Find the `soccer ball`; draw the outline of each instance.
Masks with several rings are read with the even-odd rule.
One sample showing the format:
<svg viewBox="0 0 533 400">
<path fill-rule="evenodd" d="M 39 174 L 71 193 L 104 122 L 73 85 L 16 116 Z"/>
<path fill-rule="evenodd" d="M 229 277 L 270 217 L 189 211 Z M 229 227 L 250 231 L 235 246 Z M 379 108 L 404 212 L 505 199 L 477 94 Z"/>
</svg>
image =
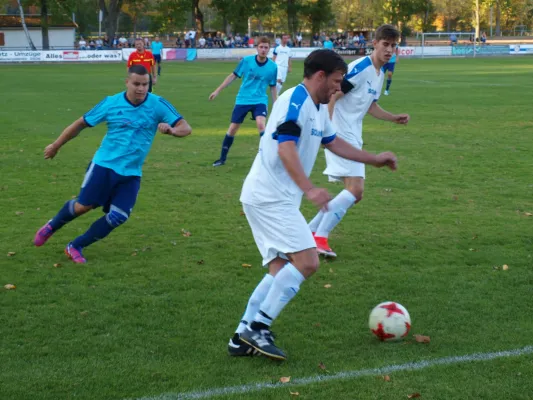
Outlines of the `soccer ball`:
<svg viewBox="0 0 533 400">
<path fill-rule="evenodd" d="M 407 336 L 411 327 L 411 321 L 409 313 L 403 306 L 398 303 L 388 301 L 379 304 L 371 311 L 369 319 L 369 327 L 373 334 L 382 341 L 397 341 Z"/>
</svg>

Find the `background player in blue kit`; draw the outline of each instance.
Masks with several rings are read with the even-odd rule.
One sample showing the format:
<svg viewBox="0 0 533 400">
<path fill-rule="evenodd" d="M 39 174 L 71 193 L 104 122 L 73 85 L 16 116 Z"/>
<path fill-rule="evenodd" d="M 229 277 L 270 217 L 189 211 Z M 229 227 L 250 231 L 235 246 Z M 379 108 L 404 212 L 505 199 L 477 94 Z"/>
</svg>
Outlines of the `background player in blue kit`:
<svg viewBox="0 0 533 400">
<path fill-rule="evenodd" d="M 383 66 L 383 71 L 387 73 L 387 77 L 386 88 L 384 94 L 388 96 L 390 92 L 389 91 L 392 81 L 392 76 L 394 72 L 395 68 L 395 64 L 396 64 L 399 53 L 399 47 L 396 47 L 396 49 L 388 63 Z"/>
<path fill-rule="evenodd" d="M 223 82 L 209 97 L 210 100 L 214 100 L 222 90 L 228 86 L 237 78 L 242 78 L 242 83 L 236 98 L 235 106 L 232 113 L 231 122 L 222 144 L 220 158 L 213 163 L 213 166 L 220 166 L 225 164 L 228 152 L 233 143 L 234 138 L 246 116 L 250 112 L 255 120 L 260 136 L 262 136 L 265 128 L 266 122 L 268 102 L 268 96 L 266 92 L 267 87 L 269 85 L 273 103 L 277 100 L 277 65 L 267 57 L 270 47 L 270 40 L 264 36 L 257 41 L 257 55 L 253 55 L 243 58 L 233 73 L 228 76 Z"/>
<path fill-rule="evenodd" d="M 105 215 L 92 224 L 88 231 L 68 244 L 64 252 L 76 263 L 85 263 L 86 259 L 82 256 L 82 249 L 105 237 L 113 230 L 127 221 L 136 201 L 141 182 L 142 166 L 151 146 L 157 131 L 179 137 L 183 137 L 191 134 L 191 128 L 173 106 L 160 96 L 148 93 L 149 73 L 143 65 L 135 65 L 129 68 L 126 83 L 127 91 L 107 97 L 88 112 L 65 129 L 55 142 L 46 147 L 44 153 L 45 159 L 53 158 L 64 144 L 76 137 L 85 127 L 92 127 L 104 121 L 107 123 L 107 133 L 88 168 L 77 199 L 67 201 L 55 217 L 44 225 L 35 235 L 34 242 L 35 246 L 42 246 L 56 231 L 69 222 L 94 208 L 103 207 Z"/>
<path fill-rule="evenodd" d="M 154 40 L 151 44 L 151 50 L 154 57 L 155 61 L 157 64 L 157 73 L 159 77 L 161 74 L 161 62 L 162 58 L 163 44 L 160 40 L 159 36 L 156 36 Z"/>
</svg>

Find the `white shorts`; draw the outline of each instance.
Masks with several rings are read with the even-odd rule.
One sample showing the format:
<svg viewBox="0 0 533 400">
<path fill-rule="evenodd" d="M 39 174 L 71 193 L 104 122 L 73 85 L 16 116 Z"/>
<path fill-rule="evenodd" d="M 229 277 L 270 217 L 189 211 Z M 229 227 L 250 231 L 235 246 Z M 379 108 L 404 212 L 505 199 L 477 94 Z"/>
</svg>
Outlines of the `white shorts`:
<svg viewBox="0 0 533 400">
<path fill-rule="evenodd" d="M 278 257 L 288 259 L 287 254 L 293 253 L 316 247 L 315 241 L 304 217 L 296 206 L 284 204 L 277 204 L 270 206 L 254 206 L 243 203 L 243 209 L 252 231 L 254 239 L 263 259 L 263 266 L 267 266 L 273 260 Z"/>
<path fill-rule="evenodd" d="M 288 72 L 288 67 L 282 67 L 278 66 L 277 69 L 277 80 L 281 80 L 283 84 L 286 80 Z"/>
<path fill-rule="evenodd" d="M 331 181 L 335 181 L 339 180 L 344 177 L 360 177 L 365 179 L 365 164 L 346 159 L 339 156 L 326 149 L 325 152 L 326 158 L 326 162 L 327 166 L 323 173 L 324 174 L 329 176 Z"/>
</svg>

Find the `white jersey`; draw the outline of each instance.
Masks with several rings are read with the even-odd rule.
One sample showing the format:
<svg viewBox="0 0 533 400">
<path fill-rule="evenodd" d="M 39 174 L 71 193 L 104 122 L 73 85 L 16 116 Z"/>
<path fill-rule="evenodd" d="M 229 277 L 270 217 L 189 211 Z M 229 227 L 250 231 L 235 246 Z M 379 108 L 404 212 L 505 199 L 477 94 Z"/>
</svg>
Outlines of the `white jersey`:
<svg viewBox="0 0 533 400">
<path fill-rule="evenodd" d="M 278 154 L 278 142 L 282 142 L 286 137 L 277 134 L 278 127 L 286 122 L 294 122 L 300 127 L 301 131 L 296 147 L 305 174 L 309 176 L 311 172 L 321 145 L 331 142 L 335 137 L 335 130 L 330 122 L 327 105 L 316 105 L 311 98 L 305 86 L 301 84 L 288 90 L 281 95 L 274 104 L 273 109 L 268 121 L 265 132 L 260 141 L 259 150 L 251 169 L 244 183 L 240 199 L 242 203 L 256 206 L 282 204 L 294 205 L 299 208 L 303 193 L 287 172 Z"/>
<path fill-rule="evenodd" d="M 275 47 L 273 53 L 276 57 L 275 63 L 279 66 L 277 67 L 288 68 L 289 64 L 289 60 L 292 56 L 291 49 L 289 46 L 278 45 L 280 46 Z"/>
<path fill-rule="evenodd" d="M 363 119 L 373 102 L 378 100 L 381 92 L 385 74 L 381 71 L 378 73 L 372 63 L 371 58 L 368 56 L 352 62 L 348 66 L 348 72 L 343 83 L 343 92 L 346 94 L 336 102 L 332 119 L 334 124 L 338 129 L 339 136 L 346 140 L 351 144 L 358 148 L 362 148 L 363 144 L 362 135 Z"/>
</svg>

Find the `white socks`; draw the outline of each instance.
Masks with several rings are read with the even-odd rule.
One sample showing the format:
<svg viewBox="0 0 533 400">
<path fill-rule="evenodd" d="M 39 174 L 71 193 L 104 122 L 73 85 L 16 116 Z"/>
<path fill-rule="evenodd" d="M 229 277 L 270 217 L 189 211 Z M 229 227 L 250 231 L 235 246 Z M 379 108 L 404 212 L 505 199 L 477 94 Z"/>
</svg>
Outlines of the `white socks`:
<svg viewBox="0 0 533 400">
<path fill-rule="evenodd" d="M 282 89 L 282 84 L 280 84 L 279 81 L 276 85 L 277 93 L 278 97 Z"/>
<path fill-rule="evenodd" d="M 251 323 L 253 319 L 259 310 L 261 304 L 269 292 L 270 289 L 275 278 L 271 274 L 266 274 L 259 284 L 257 286 L 251 296 L 249 300 L 244 314 L 241 321 L 238 326 L 236 333 L 241 334 L 246 328 L 246 323 Z"/>
<path fill-rule="evenodd" d="M 317 214 L 311 221 L 308 225 L 311 231 L 311 232 L 316 233 L 316 232 L 321 221 L 325 213 L 321 210 L 317 213 Z"/>
<path fill-rule="evenodd" d="M 345 215 L 348 209 L 355 204 L 356 199 L 349 190 L 344 189 L 333 199 L 328 204 L 328 211 L 324 213 L 322 211 L 319 212 L 311 222 L 310 227 L 315 221 L 321 213 L 323 213 L 322 217 L 315 232 L 317 237 L 323 237 L 327 238 L 329 234 Z"/>
<path fill-rule="evenodd" d="M 275 277 L 271 288 L 260 307 L 260 309 L 255 316 L 254 321 L 260 322 L 270 326 L 273 320 L 279 315 L 282 310 L 297 293 L 301 284 L 306 279 L 295 266 L 288 262 Z"/>
</svg>

